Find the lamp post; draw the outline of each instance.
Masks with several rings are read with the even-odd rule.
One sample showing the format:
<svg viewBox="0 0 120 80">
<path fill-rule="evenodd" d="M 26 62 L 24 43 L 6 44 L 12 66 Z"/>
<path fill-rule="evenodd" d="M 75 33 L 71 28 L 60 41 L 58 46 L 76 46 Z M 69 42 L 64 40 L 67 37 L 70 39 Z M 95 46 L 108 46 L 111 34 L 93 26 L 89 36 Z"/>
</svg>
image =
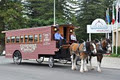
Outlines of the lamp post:
<svg viewBox="0 0 120 80">
<path fill-rule="evenodd" d="M 112 27 L 112 53 L 114 53 L 114 26 L 115 26 L 113 22 Z M 114 0 L 112 7 L 112 19 L 114 19 L 115 21 L 114 10 L 115 2 Z"/>
<path fill-rule="evenodd" d="M 118 10 L 120 6 L 120 1 L 118 0 L 117 0 L 116 7 L 116 55 L 118 51 Z"/>
<path fill-rule="evenodd" d="M 56 23 L 55 22 L 55 0 L 54 1 L 54 27 Z"/>
</svg>

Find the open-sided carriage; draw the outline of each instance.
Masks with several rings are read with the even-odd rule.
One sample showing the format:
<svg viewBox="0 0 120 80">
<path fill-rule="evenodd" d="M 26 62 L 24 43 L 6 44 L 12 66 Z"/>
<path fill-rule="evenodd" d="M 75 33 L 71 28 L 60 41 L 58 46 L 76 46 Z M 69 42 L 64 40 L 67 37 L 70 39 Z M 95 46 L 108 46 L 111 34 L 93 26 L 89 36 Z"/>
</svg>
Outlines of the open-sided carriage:
<svg viewBox="0 0 120 80">
<path fill-rule="evenodd" d="M 48 26 L 32 28 L 20 29 L 16 30 L 4 31 L 1 33 L 5 33 L 5 42 L 6 46 L 5 44 L 6 57 L 9 58 L 13 58 L 13 60 L 16 64 L 20 64 L 23 58 L 24 59 L 35 59 L 38 60 L 36 61 L 40 63 L 44 60 L 44 56 L 45 57 L 49 58 L 49 66 L 52 67 L 53 67 L 54 61 L 54 59 L 65 60 L 70 60 L 69 45 L 70 47 L 70 35 L 71 33 L 69 32 L 74 30 L 74 26 L 72 25 L 59 25 L 57 26 Z M 54 36 L 56 29 L 59 29 L 60 34 L 64 37 L 64 40 L 61 48 L 58 47 L 58 41 L 55 41 Z"/>
</svg>

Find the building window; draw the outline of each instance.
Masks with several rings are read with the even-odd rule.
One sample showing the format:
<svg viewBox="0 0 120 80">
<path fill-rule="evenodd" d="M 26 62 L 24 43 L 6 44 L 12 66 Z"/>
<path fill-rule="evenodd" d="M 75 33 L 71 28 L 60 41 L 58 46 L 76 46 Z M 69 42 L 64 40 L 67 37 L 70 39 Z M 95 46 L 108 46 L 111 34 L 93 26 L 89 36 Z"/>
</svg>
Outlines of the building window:
<svg viewBox="0 0 120 80">
<path fill-rule="evenodd" d="M 25 43 L 29 42 L 28 41 L 28 36 L 26 34 L 25 39 Z"/>
<path fill-rule="evenodd" d="M 34 42 L 38 42 L 38 35 L 34 35 Z"/>
<path fill-rule="evenodd" d="M 11 42 L 14 43 L 15 43 L 15 37 L 13 35 L 11 38 Z"/>
<path fill-rule="evenodd" d="M 16 43 L 19 43 L 20 41 L 20 37 L 18 35 L 16 38 Z"/>
<path fill-rule="evenodd" d="M 10 37 L 7 37 L 6 43 L 10 43 Z"/>
<path fill-rule="evenodd" d="M 43 35 L 39 34 L 39 42 L 42 42 L 42 36 Z"/>
<path fill-rule="evenodd" d="M 29 42 L 33 42 L 33 35 L 29 35 L 28 38 L 29 36 Z"/>
<path fill-rule="evenodd" d="M 21 36 L 20 39 L 21 43 L 24 43 L 24 36 Z"/>
</svg>

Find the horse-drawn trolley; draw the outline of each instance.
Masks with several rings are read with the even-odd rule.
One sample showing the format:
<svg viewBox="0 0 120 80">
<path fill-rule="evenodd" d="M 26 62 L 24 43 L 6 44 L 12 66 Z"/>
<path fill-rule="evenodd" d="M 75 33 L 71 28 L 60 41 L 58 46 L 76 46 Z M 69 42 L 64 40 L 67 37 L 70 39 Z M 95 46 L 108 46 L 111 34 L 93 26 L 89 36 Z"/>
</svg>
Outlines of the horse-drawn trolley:
<svg viewBox="0 0 120 80">
<path fill-rule="evenodd" d="M 50 58 L 49 59 L 49 66 L 52 67 L 53 67 L 54 63 L 54 59 L 63 60 L 70 60 L 70 54 L 69 50 L 70 42 L 70 36 L 72 31 L 73 33 L 74 27 L 73 25 L 58 25 L 56 26 L 48 26 L 40 27 L 30 28 L 14 30 L 4 31 L 1 33 L 5 33 L 5 44 L 6 57 L 9 58 L 13 58 L 14 63 L 19 64 L 20 64 L 22 60 L 31 59 L 36 59 L 36 61 L 40 63 L 44 61 L 44 57 Z M 59 41 L 56 41 L 54 38 L 55 33 L 58 28 L 60 33 L 64 39 L 63 38 L 62 44 L 63 45 L 59 46 Z"/>
</svg>

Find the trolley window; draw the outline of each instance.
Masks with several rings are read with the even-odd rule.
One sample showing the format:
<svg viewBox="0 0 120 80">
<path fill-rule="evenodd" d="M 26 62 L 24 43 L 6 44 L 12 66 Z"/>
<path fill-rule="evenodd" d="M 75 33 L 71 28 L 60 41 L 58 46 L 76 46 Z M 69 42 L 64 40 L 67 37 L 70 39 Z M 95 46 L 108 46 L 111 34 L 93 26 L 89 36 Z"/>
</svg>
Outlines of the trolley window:
<svg viewBox="0 0 120 80">
<path fill-rule="evenodd" d="M 28 36 L 29 38 L 28 42 L 31 42 L 29 43 L 33 42 L 33 35 L 30 35 Z"/>
<path fill-rule="evenodd" d="M 11 38 L 11 42 L 14 43 L 15 43 L 15 36 L 12 36 Z"/>
<path fill-rule="evenodd" d="M 21 36 L 20 39 L 21 43 L 24 43 L 24 36 Z"/>
<path fill-rule="evenodd" d="M 16 36 L 16 43 L 19 43 L 20 41 L 20 37 L 18 36 Z"/>
<path fill-rule="evenodd" d="M 42 36 L 43 35 L 39 34 L 39 42 L 42 42 Z"/>
<path fill-rule="evenodd" d="M 25 35 L 25 43 L 29 42 L 28 41 L 28 37 L 29 36 Z"/>
<path fill-rule="evenodd" d="M 38 35 L 34 35 L 34 42 L 38 42 Z"/>
<path fill-rule="evenodd" d="M 6 43 L 10 43 L 10 37 L 7 37 L 6 42 Z"/>
</svg>

